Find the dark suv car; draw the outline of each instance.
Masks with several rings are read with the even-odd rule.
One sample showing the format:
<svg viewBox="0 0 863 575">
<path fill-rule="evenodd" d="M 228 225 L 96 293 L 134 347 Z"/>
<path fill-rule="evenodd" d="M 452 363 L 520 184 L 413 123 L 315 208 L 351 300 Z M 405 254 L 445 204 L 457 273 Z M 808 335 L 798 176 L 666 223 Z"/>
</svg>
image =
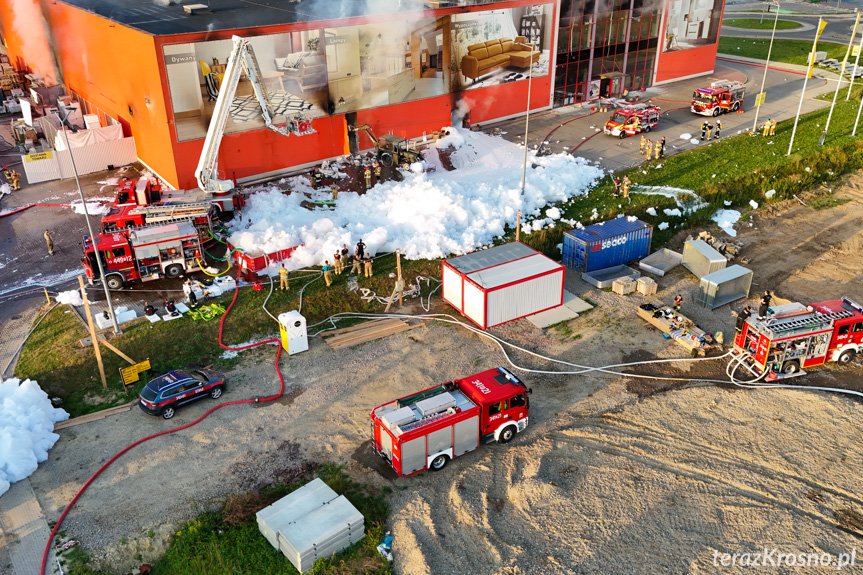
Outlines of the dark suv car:
<svg viewBox="0 0 863 575">
<path fill-rule="evenodd" d="M 146 413 L 152 415 L 160 415 L 167 420 L 174 416 L 176 407 L 207 396 L 217 399 L 222 395 L 224 384 L 224 378 L 220 373 L 206 369 L 189 370 L 172 370 L 163 375 L 152 380 L 146 384 L 139 394 L 139 406 Z"/>
</svg>

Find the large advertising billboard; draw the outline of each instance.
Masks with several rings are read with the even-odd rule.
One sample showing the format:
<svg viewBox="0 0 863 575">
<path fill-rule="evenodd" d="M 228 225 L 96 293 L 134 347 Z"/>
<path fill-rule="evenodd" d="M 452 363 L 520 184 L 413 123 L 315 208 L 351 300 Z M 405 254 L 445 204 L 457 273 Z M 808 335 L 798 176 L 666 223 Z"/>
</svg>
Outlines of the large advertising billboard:
<svg viewBox="0 0 863 575">
<path fill-rule="evenodd" d="M 279 124 L 418 100 L 461 91 L 521 81 L 549 74 L 554 12 L 552 3 L 523 7 L 463 13 L 438 17 L 422 15 L 393 22 L 372 23 L 355 26 L 333 27 L 248 38 L 262 72 L 262 80 L 275 112 L 274 121 Z M 206 42 L 164 45 L 163 49 L 171 101 L 179 142 L 205 137 L 233 43 L 226 39 Z M 244 74 L 237 88 L 224 132 L 228 133 L 264 127 L 261 110 L 250 83 Z"/>
<path fill-rule="evenodd" d="M 720 29 L 723 4 L 723 0 L 670 0 L 667 13 L 667 22 L 665 30 L 665 37 L 661 39 L 662 49 L 664 53 L 690 49 L 717 43 Z"/>
</svg>

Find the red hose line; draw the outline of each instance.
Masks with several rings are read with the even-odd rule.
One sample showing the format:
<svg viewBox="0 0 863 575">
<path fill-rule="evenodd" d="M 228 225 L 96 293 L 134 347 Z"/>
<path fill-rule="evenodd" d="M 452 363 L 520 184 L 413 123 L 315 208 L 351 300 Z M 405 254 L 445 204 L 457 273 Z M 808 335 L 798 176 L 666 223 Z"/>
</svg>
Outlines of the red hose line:
<svg viewBox="0 0 863 575">
<path fill-rule="evenodd" d="M 716 59 L 734 63 L 744 65 L 761 68 L 766 67 L 762 64 L 750 63 L 732 59 L 722 58 L 717 57 Z M 793 74 L 798 75 L 805 75 L 805 73 L 801 72 L 784 69 L 768 66 L 767 69 L 770 70 Z"/>
<path fill-rule="evenodd" d="M 71 204 L 50 204 L 34 203 L 22 207 L 9 212 L 7 212 L 0 214 L 0 217 L 4 217 L 12 215 L 26 210 L 33 207 L 71 207 Z"/>
<path fill-rule="evenodd" d="M 195 421 L 176 428 L 159 432 L 138 440 L 121 450 L 103 465 L 99 469 L 82 487 L 65 508 L 51 532 L 43 554 L 40 575 L 45 575 L 46 566 L 51 544 L 56 534 L 68 513 L 83 493 L 100 474 L 117 459 L 130 450 L 140 444 L 160 436 L 174 433 L 188 428 L 198 424 L 214 412 L 226 406 L 270 401 L 280 398 L 284 391 L 284 380 L 279 367 L 279 360 L 282 347 L 278 345 L 275 361 L 275 366 L 280 382 L 280 390 L 278 394 L 269 397 L 235 401 L 223 403 L 212 408 Z M 235 290 L 234 297 L 222 317 L 219 326 L 219 345 L 226 350 L 237 351 L 275 342 L 280 344 L 278 337 L 239 347 L 229 347 L 223 343 L 222 338 L 224 322 L 238 296 L 239 284 L 238 280 Z"/>
</svg>

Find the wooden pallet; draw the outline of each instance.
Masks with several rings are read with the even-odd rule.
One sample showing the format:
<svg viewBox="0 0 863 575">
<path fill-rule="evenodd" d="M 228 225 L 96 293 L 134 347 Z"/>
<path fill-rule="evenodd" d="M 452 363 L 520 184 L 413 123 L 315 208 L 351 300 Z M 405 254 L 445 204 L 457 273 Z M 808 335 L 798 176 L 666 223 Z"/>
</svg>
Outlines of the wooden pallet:
<svg viewBox="0 0 863 575">
<path fill-rule="evenodd" d="M 422 324 L 410 325 L 399 319 L 386 319 L 384 320 L 376 320 L 341 330 L 334 330 L 340 333 L 329 337 L 324 341 L 334 350 L 338 350 L 409 330 Z"/>
<path fill-rule="evenodd" d="M 324 331 L 319 334 L 323 337 L 328 337 L 334 335 L 349 333 L 355 331 L 368 329 L 374 326 L 378 326 L 400 324 L 405 323 L 401 320 L 396 318 L 382 318 L 384 319 L 373 320 L 361 323 L 350 327 L 334 329 Z"/>
<path fill-rule="evenodd" d="M 133 406 L 137 405 L 139 400 L 136 399 L 126 404 L 110 408 L 78 417 L 54 424 L 54 431 L 98 420 L 130 410 Z"/>
</svg>

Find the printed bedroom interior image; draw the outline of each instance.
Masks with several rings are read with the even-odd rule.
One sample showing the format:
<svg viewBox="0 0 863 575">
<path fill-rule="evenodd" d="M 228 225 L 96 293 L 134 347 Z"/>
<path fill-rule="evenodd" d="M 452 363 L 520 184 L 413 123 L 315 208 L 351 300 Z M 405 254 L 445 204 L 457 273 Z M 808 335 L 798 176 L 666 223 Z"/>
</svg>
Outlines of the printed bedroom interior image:
<svg viewBox="0 0 863 575">
<path fill-rule="evenodd" d="M 310 120 L 327 114 L 327 64 L 318 30 L 253 37 L 250 41 L 261 69 L 263 86 L 269 96 L 276 115 L 274 122 L 281 124 L 298 115 Z M 164 48 L 166 57 L 171 54 L 194 55 L 189 61 L 167 66 L 169 85 L 177 132 L 178 141 L 186 141 L 205 137 L 232 45 L 232 40 L 219 40 L 199 43 L 171 45 Z M 224 133 L 230 133 L 265 127 L 260 107 L 247 76 L 243 73 L 234 97 Z"/>
<path fill-rule="evenodd" d="M 447 18 L 435 19 L 424 18 L 406 23 L 400 22 L 397 26 L 390 23 L 326 29 L 324 33 L 329 85 L 329 98 L 336 114 L 441 95 L 448 93 L 450 70 L 443 64 L 448 61 L 449 50 Z"/>
</svg>

